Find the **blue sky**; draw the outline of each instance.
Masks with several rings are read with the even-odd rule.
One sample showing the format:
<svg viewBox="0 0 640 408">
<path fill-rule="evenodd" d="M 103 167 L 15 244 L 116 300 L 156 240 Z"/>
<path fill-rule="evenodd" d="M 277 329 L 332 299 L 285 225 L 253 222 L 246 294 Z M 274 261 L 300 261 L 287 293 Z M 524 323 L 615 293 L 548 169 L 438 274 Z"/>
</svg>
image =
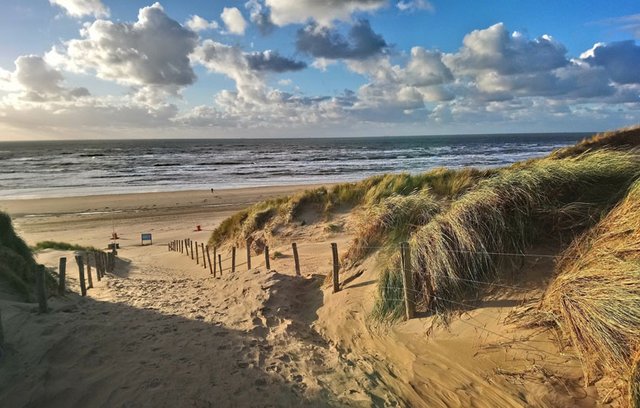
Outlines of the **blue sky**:
<svg viewBox="0 0 640 408">
<path fill-rule="evenodd" d="M 79 0 L 1 0 L 0 31 L 0 140 L 85 138 L 348 136 L 509 132 L 587 131 L 608 129 L 640 123 L 640 7 L 636 1 L 517 1 L 357 0 L 140 1 Z"/>
</svg>

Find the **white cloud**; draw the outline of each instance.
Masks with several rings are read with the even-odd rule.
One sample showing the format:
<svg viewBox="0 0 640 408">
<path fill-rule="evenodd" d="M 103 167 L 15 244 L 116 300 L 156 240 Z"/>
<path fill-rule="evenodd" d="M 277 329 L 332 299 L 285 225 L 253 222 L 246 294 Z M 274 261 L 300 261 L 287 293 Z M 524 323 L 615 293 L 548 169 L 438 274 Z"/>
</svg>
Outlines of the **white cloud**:
<svg viewBox="0 0 640 408">
<path fill-rule="evenodd" d="M 10 100 L 19 104 L 23 101 L 40 102 L 45 102 L 63 100 L 71 100 L 77 98 L 89 96 L 89 91 L 85 88 L 70 88 L 64 85 L 64 78 L 61 72 L 50 66 L 42 57 L 34 55 L 19 56 L 15 61 L 15 70 L 12 72 L 2 70 L 0 73 L 0 89 L 10 93 L 4 98 L 5 102 Z"/>
<path fill-rule="evenodd" d="M 381 8 L 387 4 L 387 0 L 265 0 L 265 4 L 271 9 L 271 20 L 277 25 L 281 26 L 294 23 L 305 23 L 312 20 L 323 26 L 330 26 L 334 20 L 348 21 L 353 13 L 358 12 L 371 12 Z"/>
<path fill-rule="evenodd" d="M 229 8 L 225 7 L 222 12 L 220 16 L 224 23 L 230 33 L 238 35 L 243 35 L 247 27 L 247 23 L 239 9 L 235 7 Z"/>
<path fill-rule="evenodd" d="M 400 0 L 395 6 L 401 11 L 411 11 L 424 10 L 434 12 L 435 10 L 434 6 L 430 2 L 426 0 Z"/>
<path fill-rule="evenodd" d="M 193 15 L 185 24 L 188 28 L 195 32 L 218 29 L 219 27 L 218 23 L 214 19 L 213 21 L 209 21 L 197 15 Z"/>
<path fill-rule="evenodd" d="M 155 93 L 162 92 L 174 94 L 183 87 L 192 84 L 196 78 L 188 57 L 197 44 L 197 35 L 167 16 L 158 2 L 153 5 L 140 9 L 136 23 L 117 23 L 106 20 L 98 20 L 85 26 L 81 31 L 82 39 L 74 39 L 65 43 L 65 49 L 54 48 L 45 56 L 51 63 L 69 70 L 79 72 L 94 72 L 99 78 L 138 88 L 148 87 L 156 89 Z"/>
<path fill-rule="evenodd" d="M 100 0 L 49 0 L 50 4 L 59 6 L 59 7 L 63 8 L 68 15 L 77 18 L 91 15 L 97 18 L 100 17 L 105 17 L 109 16 L 109 11 L 107 7 L 103 5 Z"/>
</svg>

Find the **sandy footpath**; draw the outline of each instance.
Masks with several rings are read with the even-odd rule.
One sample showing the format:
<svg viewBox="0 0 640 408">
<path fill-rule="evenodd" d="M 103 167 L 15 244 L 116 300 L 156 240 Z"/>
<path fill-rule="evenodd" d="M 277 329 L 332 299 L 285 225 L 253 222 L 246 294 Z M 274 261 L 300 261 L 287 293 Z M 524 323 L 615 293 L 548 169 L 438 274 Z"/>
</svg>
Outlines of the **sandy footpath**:
<svg viewBox="0 0 640 408">
<path fill-rule="evenodd" d="M 216 224 L 234 210 L 271 196 L 296 191 L 302 187 L 271 188 L 160 194 L 150 193 L 120 196 L 9 201 L 0 202 L 0 207 L 13 215 L 15 226 L 30 245 L 45 239 L 105 247 L 114 229 L 119 234 L 121 248 L 116 272 L 97 283 L 96 278 L 87 298 L 80 298 L 73 253 L 49 250 L 38 253 L 38 261 L 56 270 L 59 257 L 67 256 L 70 293 L 65 299 L 52 299 L 50 315 L 36 315 L 33 305 L 6 300 L 0 302 L 9 351 L 0 374 L 0 400 L 14 407 L 127 406 L 242 406 L 370 406 L 372 398 L 386 405 L 398 405 L 396 399 L 379 384 L 372 383 L 357 367 L 342 361 L 339 353 L 312 327 L 323 301 L 322 278 L 307 268 L 304 277 L 294 277 L 290 258 L 279 259 L 281 272 L 265 270 L 263 260 L 255 259 L 252 271 L 241 265 L 234 275 L 227 272 L 216 278 L 185 255 L 167 251 L 166 242 L 187 237 L 204 243 Z M 139 233 L 152 232 L 155 245 L 140 246 Z M 203 232 L 193 231 L 200 224 Z"/>
<path fill-rule="evenodd" d="M 372 259 L 345 274 L 342 291 L 334 295 L 324 278 L 331 269 L 331 242 L 337 242 L 342 252 L 353 236 L 350 230 L 332 234 L 321 224 L 292 230 L 271 246 L 272 254 L 280 252 L 267 271 L 262 255 L 255 257 L 248 271 L 243 247 L 238 253 L 237 272 L 229 273 L 230 261 L 225 259 L 223 277 L 215 277 L 184 254 L 167 251 L 166 242 L 187 238 L 203 243 L 222 219 L 250 203 L 305 188 L 299 186 L 248 189 L 0 201 L 0 208 L 13 216 L 16 228 L 29 244 L 48 239 L 105 248 L 113 231 L 119 235 L 121 248 L 116 271 L 90 289 L 87 298 L 79 298 L 73 253 L 45 250 L 38 254 L 38 261 L 56 270 L 60 255 L 69 258 L 70 295 L 51 300 L 52 313 L 38 316 L 33 305 L 0 298 L 0 307 L 9 349 L 0 366 L 0 400 L 13 407 L 91 407 L 95 406 L 212 407 L 387 406 L 450 407 L 599 406 L 590 389 L 582 388 L 581 372 L 572 353 L 559 353 L 551 334 L 526 331 L 504 321 L 512 309 L 540 293 L 538 276 L 553 265 L 534 260 L 519 272 L 531 277 L 532 291 L 505 292 L 440 326 L 426 316 L 389 327 L 372 324 L 369 317 L 377 287 Z M 302 276 L 295 277 L 290 242 L 298 243 Z M 140 246 L 140 233 L 153 233 L 154 245 Z"/>
</svg>

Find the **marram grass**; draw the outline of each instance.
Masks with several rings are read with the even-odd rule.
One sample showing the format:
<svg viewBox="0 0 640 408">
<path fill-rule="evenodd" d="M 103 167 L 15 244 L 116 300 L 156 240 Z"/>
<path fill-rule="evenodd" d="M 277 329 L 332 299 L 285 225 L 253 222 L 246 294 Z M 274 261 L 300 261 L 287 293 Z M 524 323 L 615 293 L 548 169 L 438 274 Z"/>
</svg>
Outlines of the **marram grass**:
<svg viewBox="0 0 640 408">
<path fill-rule="evenodd" d="M 558 160 L 544 159 L 502 170 L 498 175 L 480 182 L 476 187 L 452 203 L 448 210 L 435 216 L 431 221 L 414 232 L 409 240 L 416 289 L 420 291 L 419 301 L 432 310 L 450 310 L 453 304 L 477 293 L 483 287 L 470 281 L 491 281 L 496 279 L 500 264 L 510 259 L 495 253 L 522 253 L 531 245 L 544 239 L 564 234 L 570 237 L 584 228 L 594 224 L 621 196 L 640 174 L 640 159 L 636 155 L 619 152 L 598 151 L 573 158 Z M 382 286 L 387 275 L 400 268 L 397 254 L 383 273 Z M 386 305 L 385 310 L 391 310 L 392 300 L 386 298 L 384 289 L 378 301 Z M 401 310 L 403 302 L 396 300 L 394 305 Z"/>
<path fill-rule="evenodd" d="M 408 196 L 428 187 L 434 197 L 448 199 L 457 197 L 476 185 L 480 180 L 493 176 L 497 170 L 481 170 L 471 169 L 451 170 L 438 168 L 421 174 L 414 175 L 406 173 L 375 176 L 356 182 L 338 184 L 330 188 L 322 187 L 307 190 L 288 196 L 261 202 L 239 212 L 224 220 L 212 233 L 209 243 L 213 245 L 220 245 L 227 241 L 241 244 L 255 232 L 263 230 L 267 225 L 286 224 L 297 221 L 307 209 L 317 213 L 319 219 L 328 220 L 334 211 L 342 207 L 355 208 L 372 208 L 391 196 Z"/>
<path fill-rule="evenodd" d="M 637 357 L 634 363 L 633 353 L 640 348 L 640 181 L 634 184 L 625 198 L 599 223 L 590 231 L 575 241 L 565 252 L 559 264 L 558 274 L 545 293 L 542 304 L 542 309 L 554 316 L 557 324 L 571 339 L 583 362 L 586 376 L 593 378 L 601 374 L 621 379 L 629 372 L 636 372 L 631 376 L 637 381 L 638 374 Z M 632 384 L 635 388 L 635 396 L 638 390 L 637 384 Z"/>
</svg>

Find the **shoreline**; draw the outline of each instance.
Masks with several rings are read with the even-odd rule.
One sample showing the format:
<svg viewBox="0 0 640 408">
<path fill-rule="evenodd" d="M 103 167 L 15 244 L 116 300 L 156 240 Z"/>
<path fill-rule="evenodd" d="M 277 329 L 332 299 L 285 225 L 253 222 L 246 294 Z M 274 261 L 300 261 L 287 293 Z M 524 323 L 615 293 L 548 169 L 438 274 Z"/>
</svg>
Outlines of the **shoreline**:
<svg viewBox="0 0 640 408">
<path fill-rule="evenodd" d="M 278 196 L 291 194 L 303 190 L 333 184 L 302 184 L 256 187 L 244 187 L 215 190 L 178 190 L 163 192 L 118 193 L 94 195 L 77 195 L 73 196 L 11 199 L 0 199 L 0 211 L 6 212 L 13 218 L 22 218 L 33 220 L 71 216 L 84 216 L 94 218 L 120 218 L 126 215 L 141 217 L 151 214 L 160 215 L 180 214 L 221 210 L 225 212 L 236 211 L 260 201 Z"/>
</svg>

